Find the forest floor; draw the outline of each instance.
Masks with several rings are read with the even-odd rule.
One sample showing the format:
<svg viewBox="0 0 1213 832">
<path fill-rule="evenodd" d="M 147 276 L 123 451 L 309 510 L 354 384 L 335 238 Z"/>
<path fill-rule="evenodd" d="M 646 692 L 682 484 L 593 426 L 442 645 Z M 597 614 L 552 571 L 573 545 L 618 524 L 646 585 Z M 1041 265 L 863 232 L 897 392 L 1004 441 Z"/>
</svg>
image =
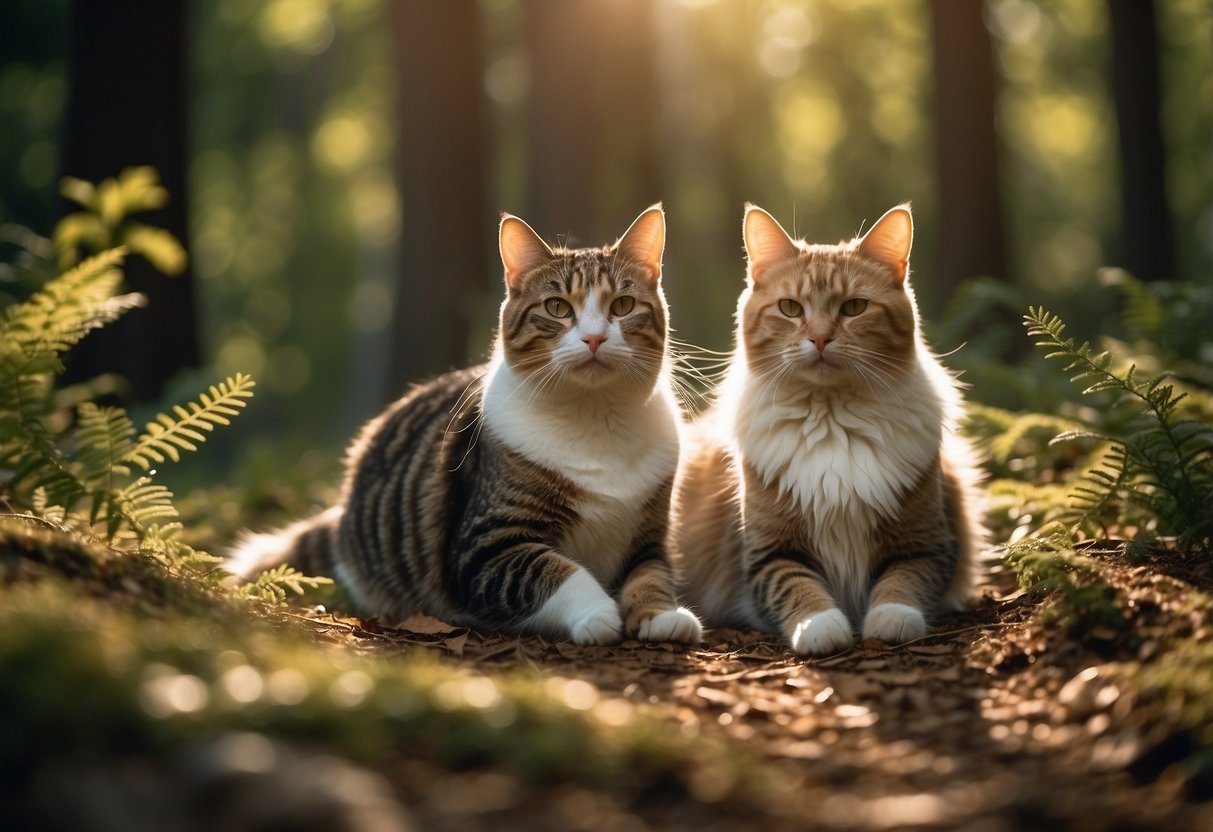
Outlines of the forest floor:
<svg viewBox="0 0 1213 832">
<path fill-rule="evenodd" d="M 1168 577 L 1151 568 L 1104 562 L 1105 578 L 1137 614 L 1132 633 L 1097 627 L 1077 640 L 1041 623 L 1039 603 L 1019 589 L 1007 571 L 989 573 L 974 610 L 942 620 L 933 635 L 898 647 L 870 641 L 833 658 L 796 658 L 773 636 L 754 632 L 710 631 L 703 646 L 692 648 L 631 642 L 615 647 L 588 647 L 529 638 L 487 636 L 418 616 L 391 629 L 368 621 L 331 616 L 311 619 L 323 636 L 381 656 L 428 648 L 488 673 L 511 667 L 588 681 L 600 696 L 662 721 L 684 734 L 717 737 L 765 767 L 761 789 L 730 801 L 734 784 L 718 770 L 691 782 L 686 800 L 661 797 L 620 806 L 603 796 L 561 789 L 557 796 L 498 787 L 485 793 L 474 773 L 456 787 L 459 797 L 429 788 L 433 775 L 410 778 L 404 788 L 407 803 L 425 829 L 576 828 L 630 828 L 677 829 L 742 828 L 888 829 L 892 828 L 1019 829 L 1213 829 L 1213 803 L 1192 801 L 1194 786 L 1174 770 L 1186 749 L 1147 712 L 1137 713 L 1137 692 L 1119 664 L 1156 654 L 1179 631 L 1205 640 L 1213 636 L 1213 616 L 1194 612 L 1187 593 L 1210 586 L 1213 572 L 1185 570 Z"/>
<path fill-rule="evenodd" d="M 422 616 L 391 624 L 328 612 L 321 607 L 240 608 L 233 625 L 201 638 L 208 610 L 186 593 L 164 590 L 142 569 L 66 569 L 82 610 L 99 606 L 134 622 L 113 641 L 140 637 L 161 651 L 168 636 L 149 636 L 148 622 L 162 623 L 186 610 L 194 655 L 211 655 L 231 696 L 239 665 L 223 639 L 267 628 L 269 644 L 242 646 L 250 662 L 287 636 L 309 650 L 387 670 L 421 663 L 448 679 L 496 679 L 501 691 L 523 678 L 549 691 L 553 708 L 594 715 L 606 759 L 613 725 L 643 721 L 649 733 L 630 742 L 627 759 L 667 759 L 633 780 L 617 766 L 589 776 L 597 746 L 570 746 L 567 771 L 536 775 L 507 763 L 526 748 L 489 750 L 452 761 L 421 741 L 347 763 L 323 744 L 328 716 L 289 716 L 297 728 L 278 754 L 282 776 L 297 781 L 276 791 L 260 779 L 255 796 L 222 792 L 229 829 L 475 830 L 954 829 L 1002 831 L 1020 829 L 1213 830 L 1213 791 L 1207 763 L 1194 779 L 1190 762 L 1203 742 L 1183 720 L 1191 703 L 1172 702 L 1140 671 L 1173 654 L 1177 644 L 1207 644 L 1213 635 L 1213 565 L 1185 566 L 1177 560 L 1131 565 L 1110 550 L 1088 552 L 1100 563 L 1101 587 L 1126 613 L 1126 626 L 1088 625 L 1080 631 L 1042 610 L 1042 596 L 1020 590 L 1006 567 L 992 566 L 971 611 L 950 616 L 928 637 L 896 647 L 868 641 L 840 655 L 816 659 L 794 657 L 775 637 L 753 632 L 711 631 L 699 647 L 626 643 L 600 648 L 480 633 Z M 156 808 L 177 785 L 164 772 L 185 771 L 222 747 L 242 749 L 234 769 L 251 772 L 248 755 L 260 760 L 249 730 L 231 732 L 230 711 L 216 705 L 213 730 L 176 694 L 190 686 L 164 694 L 189 718 L 187 745 L 106 740 L 105 750 L 75 743 L 72 758 L 30 762 L 28 777 L 0 781 L 0 809 L 15 810 L 39 828 L 166 829 Z M 18 546 L 2 546 L 0 648 L 6 721 L 43 737 L 64 715 L 44 703 L 65 701 L 63 691 L 12 695 L 17 674 L 42 679 L 29 662 L 60 643 L 36 628 L 26 648 L 13 647 L 12 629 L 49 612 L 37 585 L 63 581 L 62 569 Z M 324 779 L 341 783 L 348 817 L 317 813 L 284 827 L 270 820 L 314 779 L 317 767 L 336 766 Z M 128 656 L 120 646 L 106 679 L 132 665 L 146 722 L 167 722 L 155 702 L 164 665 Z M 88 651 L 106 652 L 104 629 L 120 626 L 94 612 L 80 614 Z M 71 668 L 45 678 L 77 680 L 80 696 L 119 701 L 97 680 Z M 433 729 L 453 740 L 463 723 L 444 723 L 442 683 L 434 689 Z M 213 786 L 186 798 L 175 811 L 220 798 Z M 505 745 L 526 746 L 531 736 L 524 730 L 500 736 Z M 64 819 L 45 808 L 49 800 L 75 806 Z M 66 782 L 83 795 L 68 800 L 57 784 Z M 116 722 L 136 718 L 118 701 Z M 276 744 L 272 718 L 259 724 Z M 465 705 L 480 695 L 465 685 Z M 85 726 L 108 716 L 80 717 Z"/>
</svg>

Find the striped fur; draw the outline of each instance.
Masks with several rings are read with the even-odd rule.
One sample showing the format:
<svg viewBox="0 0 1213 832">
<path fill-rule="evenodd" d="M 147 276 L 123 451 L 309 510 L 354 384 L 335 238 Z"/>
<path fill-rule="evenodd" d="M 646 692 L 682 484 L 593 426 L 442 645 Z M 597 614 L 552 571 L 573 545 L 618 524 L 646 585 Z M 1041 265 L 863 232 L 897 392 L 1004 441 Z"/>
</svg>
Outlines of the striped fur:
<svg viewBox="0 0 1213 832">
<path fill-rule="evenodd" d="M 500 231 L 506 286 L 493 358 L 488 364 L 447 374 L 409 393 L 364 427 L 349 449 L 343 491 L 338 506 L 276 534 L 252 536 L 234 555 L 233 569 L 243 575 L 287 560 L 339 578 L 365 612 L 397 620 L 419 610 L 457 624 L 514 632 L 535 632 L 585 643 L 609 643 L 626 636 L 650 640 L 698 641 L 702 633 L 698 620 L 675 600 L 675 581 L 665 549 L 669 503 L 677 462 L 681 417 L 671 389 L 666 349 L 667 311 L 659 282 L 665 220 L 658 206 L 644 212 L 616 245 L 593 249 L 551 249 L 519 219 L 505 216 Z"/>
<path fill-rule="evenodd" d="M 831 247 L 793 241 L 770 215 L 751 206 L 746 211 L 745 238 L 749 261 L 748 284 L 739 302 L 737 348 L 714 409 L 692 428 L 685 445 L 675 496 L 670 548 L 686 575 L 689 599 L 711 625 L 754 626 L 783 634 L 797 652 L 820 655 L 850 647 L 856 635 L 900 643 L 924 634 L 934 613 L 962 605 L 969 595 L 973 557 L 983 538 L 974 501 L 972 452 L 953 431 L 962 404 L 956 383 L 923 343 L 907 274 L 912 228 L 908 207 L 893 208 L 864 238 Z"/>
</svg>

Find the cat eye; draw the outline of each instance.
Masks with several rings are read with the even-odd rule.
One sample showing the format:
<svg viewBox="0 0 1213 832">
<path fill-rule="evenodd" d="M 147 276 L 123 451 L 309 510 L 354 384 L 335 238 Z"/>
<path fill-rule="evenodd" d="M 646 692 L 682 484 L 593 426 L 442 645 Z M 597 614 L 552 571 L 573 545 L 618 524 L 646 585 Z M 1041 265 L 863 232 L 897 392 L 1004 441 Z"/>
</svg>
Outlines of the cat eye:
<svg viewBox="0 0 1213 832">
<path fill-rule="evenodd" d="M 778 304 L 779 311 L 784 315 L 788 317 L 800 317 L 803 313 L 803 308 L 801 304 L 794 300 L 785 298 L 780 300 Z"/>
<path fill-rule="evenodd" d="M 635 304 L 635 300 L 632 296 L 622 295 L 613 300 L 610 307 L 610 313 L 615 316 L 622 316 L 626 315 L 632 311 Z"/>
<path fill-rule="evenodd" d="M 864 298 L 852 298 L 843 303 L 841 307 L 841 311 L 843 315 L 850 317 L 856 316 L 863 312 L 868 307 L 868 300 Z"/>
<path fill-rule="evenodd" d="M 565 300 L 558 298 L 550 298 L 545 301 L 545 308 L 549 315 L 556 318 L 569 318 L 572 314 L 572 309 L 570 304 Z"/>
</svg>

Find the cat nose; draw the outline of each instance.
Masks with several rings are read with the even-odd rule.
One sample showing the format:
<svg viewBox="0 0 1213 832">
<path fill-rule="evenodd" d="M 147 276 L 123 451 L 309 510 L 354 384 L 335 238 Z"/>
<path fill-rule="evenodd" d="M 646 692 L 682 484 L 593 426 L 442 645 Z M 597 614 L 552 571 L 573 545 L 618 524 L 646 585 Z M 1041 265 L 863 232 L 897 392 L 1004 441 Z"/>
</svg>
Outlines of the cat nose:
<svg viewBox="0 0 1213 832">
<path fill-rule="evenodd" d="M 833 338 L 823 337 L 810 337 L 818 352 L 819 353 L 823 353 L 825 348 L 828 343 L 832 342 Z"/>
<path fill-rule="evenodd" d="M 587 344 L 592 354 L 596 354 L 596 353 L 601 345 L 606 339 L 606 335 L 587 335 L 582 338 L 583 342 Z"/>
</svg>

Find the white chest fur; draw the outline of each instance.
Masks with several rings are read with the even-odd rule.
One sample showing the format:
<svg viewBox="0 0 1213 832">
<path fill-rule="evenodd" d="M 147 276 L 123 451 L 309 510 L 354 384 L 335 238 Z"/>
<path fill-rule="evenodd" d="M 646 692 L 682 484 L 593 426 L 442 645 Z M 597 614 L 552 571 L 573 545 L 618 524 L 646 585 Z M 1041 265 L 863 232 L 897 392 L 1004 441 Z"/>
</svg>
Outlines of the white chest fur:
<svg viewBox="0 0 1213 832">
<path fill-rule="evenodd" d="M 944 404 L 926 374 L 913 371 L 900 388 L 877 397 L 851 391 L 847 393 L 785 389 L 774 394 L 758 385 L 743 385 L 733 405 L 734 436 L 742 456 L 768 487 L 791 498 L 804 514 L 808 545 L 819 555 L 841 602 L 853 609 L 864 604 L 873 533 L 879 519 L 896 515 L 900 499 L 937 457 L 942 437 Z"/>
<path fill-rule="evenodd" d="M 680 416 L 672 393 L 664 378 L 652 392 L 623 394 L 609 387 L 537 393 L 524 386 L 516 373 L 498 358 L 490 369 L 483 396 L 484 426 L 494 437 L 522 456 L 567 478 L 587 496 L 577 507 L 582 521 L 560 543 L 563 550 L 604 581 L 611 576 L 643 520 L 643 506 L 674 473 L 678 459 Z"/>
</svg>

